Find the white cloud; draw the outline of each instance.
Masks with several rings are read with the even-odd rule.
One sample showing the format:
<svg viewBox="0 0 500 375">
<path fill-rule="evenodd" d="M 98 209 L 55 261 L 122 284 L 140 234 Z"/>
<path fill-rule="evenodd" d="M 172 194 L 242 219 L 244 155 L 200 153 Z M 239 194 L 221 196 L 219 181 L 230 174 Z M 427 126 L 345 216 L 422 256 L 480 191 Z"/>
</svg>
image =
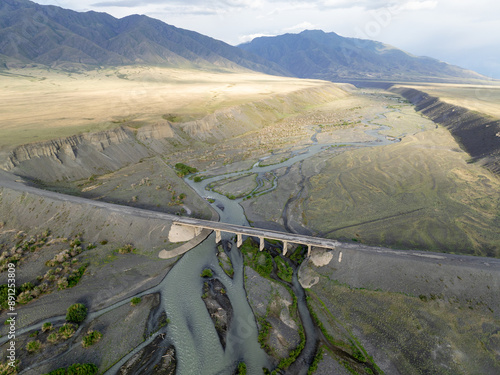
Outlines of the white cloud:
<svg viewBox="0 0 500 375">
<path fill-rule="evenodd" d="M 249 42 L 254 39 L 260 37 L 269 37 L 276 36 L 276 34 L 269 34 L 260 33 L 256 34 L 253 34 L 240 36 L 239 39 L 239 44 Z"/>
<path fill-rule="evenodd" d="M 395 7 L 401 11 L 404 10 L 427 10 L 434 9 L 438 6 L 438 2 L 437 0 L 433 0 L 415 1 L 412 0 L 405 3 L 399 6 Z"/>
<path fill-rule="evenodd" d="M 282 32 L 287 33 L 299 32 L 304 30 L 311 29 L 316 29 L 319 27 L 318 26 L 309 22 L 302 22 L 293 26 L 282 29 Z"/>
</svg>

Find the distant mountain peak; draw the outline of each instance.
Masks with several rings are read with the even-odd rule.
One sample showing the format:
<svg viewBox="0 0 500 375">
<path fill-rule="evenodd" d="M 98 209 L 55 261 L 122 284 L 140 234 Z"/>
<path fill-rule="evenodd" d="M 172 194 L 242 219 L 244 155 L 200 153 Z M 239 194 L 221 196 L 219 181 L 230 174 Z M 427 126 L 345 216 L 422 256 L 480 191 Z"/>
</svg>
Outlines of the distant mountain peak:
<svg viewBox="0 0 500 375">
<path fill-rule="evenodd" d="M 463 79 L 487 79 L 477 73 L 467 70 L 427 57 L 419 57 L 387 44 L 372 40 L 343 37 L 333 32 L 325 32 L 321 30 L 305 30 L 297 34 L 287 34 L 273 37 L 257 38 L 238 47 L 258 55 L 279 65 L 296 76 L 302 78 L 316 78 L 330 80 L 367 79 L 392 80 L 407 80 L 426 81 L 438 79 L 450 80 Z"/>
</svg>

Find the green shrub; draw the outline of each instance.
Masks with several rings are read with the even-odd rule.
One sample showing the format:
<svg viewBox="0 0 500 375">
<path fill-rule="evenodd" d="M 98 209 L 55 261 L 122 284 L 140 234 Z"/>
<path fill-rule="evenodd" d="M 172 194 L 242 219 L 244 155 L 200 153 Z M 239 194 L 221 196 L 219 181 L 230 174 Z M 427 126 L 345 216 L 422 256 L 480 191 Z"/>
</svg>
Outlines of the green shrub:
<svg viewBox="0 0 500 375">
<path fill-rule="evenodd" d="M 131 305 L 134 306 L 140 303 L 141 302 L 141 298 L 139 297 L 135 297 L 131 299 Z"/>
<path fill-rule="evenodd" d="M 200 176 L 195 176 L 193 180 L 195 181 L 193 182 L 197 182 L 197 183 L 202 181 L 204 179 Z"/>
<path fill-rule="evenodd" d="M 81 266 L 80 266 L 77 271 L 74 271 L 67 279 L 67 287 L 71 288 L 72 287 L 76 286 L 81 278 L 84 274 L 88 265 L 89 264 L 85 264 Z"/>
<path fill-rule="evenodd" d="M 66 320 L 70 322 L 76 323 L 78 324 L 84 321 L 87 315 L 87 310 L 86 306 L 80 303 L 78 303 L 70 306 L 67 311 Z"/>
<path fill-rule="evenodd" d="M 34 337 L 38 336 L 39 332 L 40 331 L 36 331 L 32 333 L 28 336 L 30 337 Z"/>
<path fill-rule="evenodd" d="M 0 286 L 0 309 L 8 309 L 9 305 L 8 304 L 8 284 L 4 284 Z M 20 288 L 16 288 L 16 291 L 15 296 L 17 297 L 20 292 Z"/>
<path fill-rule="evenodd" d="M 87 364 L 74 364 L 67 368 L 61 368 L 50 372 L 44 375 L 93 375 L 97 374 L 98 370 L 97 366 L 91 363 Z"/>
<path fill-rule="evenodd" d="M 98 372 L 98 368 L 96 365 L 92 364 L 75 364 L 73 365 L 72 365 L 68 368 L 67 373 L 69 375 L 93 375 L 97 373 Z"/>
<path fill-rule="evenodd" d="M 83 347 L 88 347 L 98 342 L 102 337 L 103 336 L 101 332 L 97 331 L 89 331 L 86 336 L 83 337 L 82 343 Z"/>
<path fill-rule="evenodd" d="M 47 341 L 51 343 L 54 343 L 58 341 L 59 337 L 59 336 L 56 332 L 52 332 L 54 333 L 49 334 L 47 338 Z"/>
<path fill-rule="evenodd" d="M 38 340 L 27 342 L 26 349 L 29 353 L 33 353 L 38 351 L 40 350 L 42 345 L 40 341 Z"/>
<path fill-rule="evenodd" d="M 35 286 L 30 282 L 25 282 L 27 283 L 22 284 L 20 288 L 21 292 L 29 291 L 33 290 Z"/>
<path fill-rule="evenodd" d="M 244 362 L 240 362 L 238 365 L 236 374 L 239 375 L 246 375 L 247 371 L 246 364 Z"/>
<path fill-rule="evenodd" d="M 18 369 L 19 364 L 19 360 L 17 360 L 14 362 L 14 366 L 11 366 L 9 362 L 4 362 L 0 363 L 0 374 L 3 375 L 15 375 L 18 373 L 19 367 Z"/>
<path fill-rule="evenodd" d="M 130 253 L 136 250 L 133 246 L 132 244 L 127 244 L 122 247 L 117 249 L 117 252 L 120 254 L 125 254 Z"/>
<path fill-rule="evenodd" d="M 183 177 L 191 173 L 195 173 L 199 171 L 196 168 L 188 166 L 182 163 L 177 163 L 175 166 L 175 168 L 179 177 Z"/>
<path fill-rule="evenodd" d="M 49 331 L 53 329 L 53 326 L 51 322 L 47 322 L 42 325 L 42 332 L 44 332 Z"/>
<path fill-rule="evenodd" d="M 47 374 L 45 375 L 66 375 L 66 373 L 67 373 L 65 368 L 61 368 L 61 369 L 54 370 Z"/>
<path fill-rule="evenodd" d="M 291 283 L 292 282 L 293 270 L 280 256 L 278 256 L 274 258 L 277 266 L 277 276 L 283 280 Z"/>
<path fill-rule="evenodd" d="M 75 333 L 76 329 L 76 326 L 70 323 L 65 323 L 64 325 L 59 328 L 59 336 L 63 338 L 63 339 L 67 339 L 71 337 Z"/>
<path fill-rule="evenodd" d="M 204 269 L 200 275 L 202 277 L 209 278 L 213 276 L 213 274 L 212 270 L 207 268 L 208 269 Z"/>
<path fill-rule="evenodd" d="M 323 349 L 319 347 L 318 351 L 315 356 L 313 362 L 310 366 L 308 370 L 307 375 L 312 375 L 317 369 L 319 363 L 323 358 Z"/>
</svg>

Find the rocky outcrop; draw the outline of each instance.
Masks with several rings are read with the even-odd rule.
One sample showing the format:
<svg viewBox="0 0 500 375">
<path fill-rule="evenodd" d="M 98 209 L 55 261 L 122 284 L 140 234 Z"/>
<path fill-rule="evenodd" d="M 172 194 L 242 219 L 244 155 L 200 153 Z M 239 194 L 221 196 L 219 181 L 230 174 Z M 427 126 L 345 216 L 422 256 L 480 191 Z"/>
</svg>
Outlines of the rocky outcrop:
<svg viewBox="0 0 500 375">
<path fill-rule="evenodd" d="M 11 152 L 2 168 L 18 175 L 45 181 L 53 181 L 65 179 L 74 180 L 88 177 L 94 174 L 101 174 L 121 168 L 126 165 L 137 162 L 142 158 L 152 155 L 144 145 L 138 143 L 133 132 L 125 128 L 121 127 L 112 130 L 95 133 L 90 133 L 42 142 L 23 145 L 16 148 Z"/>
<path fill-rule="evenodd" d="M 402 87 L 394 87 L 391 91 L 398 93 L 410 101 L 416 106 L 416 110 L 420 112 L 435 122 L 447 128 L 465 151 L 473 158 L 471 161 L 479 161 L 487 168 L 497 174 L 500 174 L 500 120 L 488 116 L 459 106 L 452 105 L 441 100 L 426 93 L 415 89 Z"/>
</svg>

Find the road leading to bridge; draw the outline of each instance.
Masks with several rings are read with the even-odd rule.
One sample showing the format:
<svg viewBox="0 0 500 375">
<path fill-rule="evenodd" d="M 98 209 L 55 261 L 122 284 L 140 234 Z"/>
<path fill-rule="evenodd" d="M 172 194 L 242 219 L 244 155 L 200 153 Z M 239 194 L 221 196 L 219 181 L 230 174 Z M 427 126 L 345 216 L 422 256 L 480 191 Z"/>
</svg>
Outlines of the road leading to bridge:
<svg viewBox="0 0 500 375">
<path fill-rule="evenodd" d="M 0 186 L 17 191 L 23 192 L 55 200 L 62 201 L 91 206 L 104 209 L 109 212 L 145 218 L 164 220 L 175 224 L 216 231 L 219 238 L 221 232 L 227 232 L 237 234 L 239 244 L 241 244 L 241 235 L 249 236 L 261 238 L 261 245 L 264 238 L 269 239 L 278 240 L 284 242 L 284 250 L 285 252 L 287 243 L 299 244 L 308 246 L 310 254 L 312 246 L 326 248 L 334 248 L 339 245 L 338 241 L 302 235 L 244 226 L 180 216 L 128 206 L 121 205 L 88 199 L 40 189 L 26 185 L 18 180 L 15 180 L 15 176 L 0 170 Z"/>
</svg>

